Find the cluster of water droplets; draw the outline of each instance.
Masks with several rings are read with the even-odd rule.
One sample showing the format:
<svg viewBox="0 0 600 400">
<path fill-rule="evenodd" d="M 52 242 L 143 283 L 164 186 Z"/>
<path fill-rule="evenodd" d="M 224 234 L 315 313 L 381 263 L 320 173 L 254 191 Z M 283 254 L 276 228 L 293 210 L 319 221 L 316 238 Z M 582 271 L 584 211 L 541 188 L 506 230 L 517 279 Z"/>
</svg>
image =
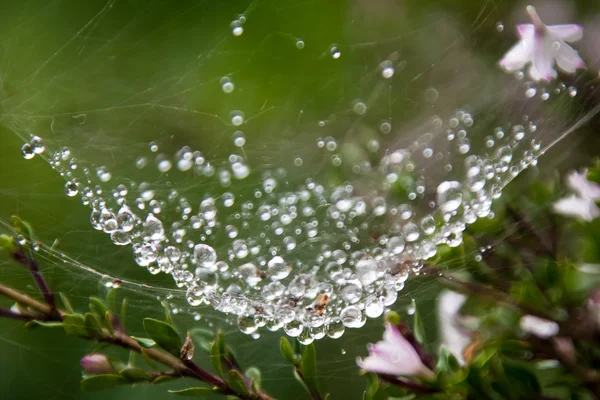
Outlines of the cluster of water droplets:
<svg viewBox="0 0 600 400">
<path fill-rule="evenodd" d="M 364 146 L 379 157 L 378 163 L 350 161 L 357 180 L 336 185 L 311 178 L 299 183 L 289 177 L 285 168 L 254 170 L 244 156 L 233 151 L 226 161 L 212 162 L 202 152 L 186 146 L 171 155 L 160 153 L 159 144 L 149 143 L 150 154 L 138 157 L 134 166 L 141 170 L 156 168 L 156 175 L 164 175 L 175 169 L 203 180 L 198 202 L 167 180 L 157 187 L 155 183 L 117 179 L 105 166 L 94 167 L 79 162 L 68 148 L 61 148 L 50 155 L 49 162 L 65 179 L 65 194 L 79 197 L 91 208 L 90 222 L 95 229 L 105 232 L 116 245 L 132 247 L 136 263 L 153 274 L 164 273 L 172 275 L 177 286 L 187 290 L 187 301 L 190 306 L 210 305 L 221 312 L 235 315 L 240 331 L 251 334 L 263 326 L 273 331 L 280 329 L 306 343 L 327 336 L 337 339 L 348 328 L 358 328 L 365 324 L 367 318 L 376 318 L 395 302 L 409 275 L 420 270 L 424 261 L 435 256 L 439 245 L 459 246 L 466 226 L 479 218 L 490 217 L 493 198 L 498 198 L 507 182 L 537 159 L 541 143 L 527 138 L 536 128 L 534 124 L 498 127 L 485 138 L 485 153 L 472 155 L 469 131 L 474 127 L 474 117 L 465 111 L 459 110 L 445 120 L 435 115 L 431 120 L 433 133 L 426 133 L 409 148 L 393 148 L 371 139 Z M 316 150 L 331 158 L 330 168 L 338 168 L 345 160 L 338 141 L 332 137 L 316 139 Z M 34 136 L 22 148 L 25 159 L 45 151 L 41 138 Z M 453 178 L 427 177 L 419 164 L 433 161 L 441 166 L 442 173 Z M 232 132 L 232 148 L 243 149 L 247 139 L 240 130 Z M 243 112 L 231 111 L 231 126 L 238 129 L 244 122 Z M 367 106 L 357 99 L 353 104 L 354 113 L 361 115 L 367 112 Z M 392 132 L 391 121 L 382 121 L 378 127 L 384 135 Z M 294 167 L 302 167 L 302 157 L 294 160 Z M 376 184 L 364 185 L 364 179 Z"/>
</svg>

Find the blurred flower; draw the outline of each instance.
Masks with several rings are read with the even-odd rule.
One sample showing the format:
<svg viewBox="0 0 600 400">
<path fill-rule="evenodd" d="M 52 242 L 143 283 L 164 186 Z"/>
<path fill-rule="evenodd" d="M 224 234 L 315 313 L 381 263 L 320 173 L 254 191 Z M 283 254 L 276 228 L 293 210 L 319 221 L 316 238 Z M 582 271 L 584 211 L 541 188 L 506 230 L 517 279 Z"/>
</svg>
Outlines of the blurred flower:
<svg viewBox="0 0 600 400">
<path fill-rule="evenodd" d="M 91 374 L 109 374 L 115 372 L 108 359 L 104 354 L 93 354 L 87 355 L 81 359 L 81 365 L 85 372 Z"/>
<path fill-rule="evenodd" d="M 399 376 L 418 376 L 428 378 L 432 378 L 434 375 L 432 371 L 425 366 L 413 346 L 404 338 L 396 327 L 391 324 L 386 323 L 383 340 L 375 344 L 369 344 L 368 348 L 370 353 L 368 357 L 364 359 L 357 359 L 357 364 L 362 368 L 370 372 L 388 375 Z"/>
<path fill-rule="evenodd" d="M 567 73 L 573 73 L 579 68 L 585 68 L 585 64 L 576 50 L 566 43 L 580 40 L 583 35 L 583 29 L 581 25 L 571 24 L 546 26 L 541 20 L 533 6 L 528 6 L 526 9 L 533 24 L 523 24 L 516 26 L 521 40 L 506 53 L 504 57 L 500 60 L 499 64 L 506 72 L 513 72 L 524 68 L 526 64 L 531 63 L 527 71 L 530 78 L 536 81 L 543 80 L 549 81 L 556 77 L 557 73 L 554 67 L 555 62 L 560 69 Z"/>
<path fill-rule="evenodd" d="M 472 325 L 474 317 L 465 317 L 460 315 L 459 311 L 466 300 L 466 296 L 452 291 L 445 291 L 438 297 L 438 315 L 442 339 L 442 345 L 445 346 L 461 365 L 465 365 L 464 350 L 471 343 L 472 335 L 472 330 L 468 329 L 467 325 Z"/>
<path fill-rule="evenodd" d="M 538 337 L 543 339 L 547 339 L 551 337 L 556 335 L 559 331 L 559 325 L 555 322 L 544 319 L 530 315 L 524 315 L 520 320 L 519 324 L 521 329 L 526 332 L 534 335 Z"/>
<path fill-rule="evenodd" d="M 586 179 L 585 174 L 581 174 L 575 171 L 568 175 L 567 180 L 567 185 L 579 195 L 574 195 L 561 199 L 554 203 L 553 207 L 555 212 L 565 215 L 579 217 L 586 221 L 590 221 L 599 216 L 600 216 L 600 210 L 596 204 L 596 201 L 600 200 L 600 185 Z"/>
</svg>

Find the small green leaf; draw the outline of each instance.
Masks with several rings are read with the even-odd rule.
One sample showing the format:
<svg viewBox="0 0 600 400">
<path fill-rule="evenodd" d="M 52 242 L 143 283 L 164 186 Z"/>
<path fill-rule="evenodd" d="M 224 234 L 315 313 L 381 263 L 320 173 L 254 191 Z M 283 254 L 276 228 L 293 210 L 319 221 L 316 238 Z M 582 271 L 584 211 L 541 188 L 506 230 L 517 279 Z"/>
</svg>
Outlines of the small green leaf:
<svg viewBox="0 0 600 400">
<path fill-rule="evenodd" d="M 194 387 L 192 388 L 188 388 L 181 390 L 169 390 L 169 393 L 180 396 L 195 397 L 204 397 L 212 395 L 220 392 L 214 388 L 202 387 Z"/>
<path fill-rule="evenodd" d="M 248 395 L 249 393 L 248 389 L 241 374 L 235 370 L 230 370 L 228 374 L 228 383 L 231 389 L 235 392 L 242 395 Z"/>
<path fill-rule="evenodd" d="M 165 300 L 164 300 L 160 302 L 162 303 L 161 304 L 165 313 L 165 317 L 166 323 L 172 326 L 173 326 L 173 322 L 172 320 L 170 308 L 168 302 Z"/>
<path fill-rule="evenodd" d="M 294 366 L 293 371 L 293 373 L 294 377 L 299 384 L 303 387 L 308 394 L 312 397 L 312 395 L 311 391 L 302 378 L 298 373 L 298 372 Z"/>
<path fill-rule="evenodd" d="M 75 312 L 73 307 L 70 301 L 67 297 L 66 295 L 61 292 L 60 291 L 59 295 L 63 304 L 65 308 L 69 313 L 73 313 Z"/>
<path fill-rule="evenodd" d="M 126 368 L 119 371 L 120 375 L 125 378 L 130 382 L 135 382 L 148 381 L 150 377 L 148 375 L 146 371 L 140 368 L 134 367 L 129 367 L 131 368 Z"/>
<path fill-rule="evenodd" d="M 191 335 L 195 343 L 201 348 L 209 353 L 212 346 L 211 342 L 212 343 L 215 338 L 215 336 L 212 331 L 206 329 L 200 328 L 195 328 L 190 331 L 190 335 Z"/>
<path fill-rule="evenodd" d="M 318 392 L 317 370 L 316 353 L 316 349 L 314 343 L 312 343 L 306 347 L 302 355 L 301 366 L 301 370 L 305 381 L 308 387 Z"/>
<path fill-rule="evenodd" d="M 284 358 L 294 365 L 298 365 L 298 360 L 296 359 L 295 354 L 289 342 L 285 337 L 281 337 L 280 342 L 280 351 Z"/>
<path fill-rule="evenodd" d="M 0 251 L 4 251 L 8 253 L 12 253 L 14 252 L 16 248 L 15 243 L 12 237 L 1 233 L 0 238 Z"/>
<path fill-rule="evenodd" d="M 82 380 L 80 385 L 83 392 L 92 392 L 99 391 L 115 387 L 121 385 L 127 384 L 129 382 L 127 380 L 118 375 L 109 374 L 107 375 L 96 375 L 86 378 Z"/>
<path fill-rule="evenodd" d="M 125 331 L 126 322 L 127 308 L 128 302 L 127 298 L 124 298 L 121 305 L 121 308 L 119 316 L 121 326 Z"/>
<path fill-rule="evenodd" d="M 29 223 L 22 220 L 17 216 L 12 216 L 13 225 L 18 233 L 23 235 L 27 237 L 31 242 L 35 241 L 35 237 L 34 232 L 32 227 Z"/>
<path fill-rule="evenodd" d="M 118 289 L 113 287 L 109 289 L 107 294 L 106 297 L 106 304 L 108 309 L 112 312 L 116 312 L 116 302 L 118 293 Z"/>
<path fill-rule="evenodd" d="M 415 338 L 419 344 L 424 344 L 426 340 L 425 338 L 425 334 L 424 325 L 421 317 L 416 306 L 417 305 L 415 305 L 413 317 L 413 331 Z"/>
<path fill-rule="evenodd" d="M 87 332 L 90 337 L 98 337 L 102 336 L 102 327 L 97 317 L 93 314 L 89 312 L 85 314 L 84 319 L 85 328 Z"/>
<path fill-rule="evenodd" d="M 67 335 L 83 337 L 87 337 L 88 336 L 84 318 L 81 314 L 67 314 L 63 319 L 63 327 Z"/>
<path fill-rule="evenodd" d="M 254 367 L 250 367 L 245 371 L 245 375 L 252 380 L 253 384 L 256 388 L 254 390 L 260 389 L 261 385 L 262 376 L 261 372 L 258 368 Z"/>
<path fill-rule="evenodd" d="M 178 334 L 172 326 L 164 322 L 150 318 L 145 318 L 143 322 L 144 327 L 149 336 L 155 341 L 157 345 L 177 357 L 179 357 L 180 350 L 182 346 L 182 342 Z"/>
<path fill-rule="evenodd" d="M 105 315 L 104 316 L 104 324 L 107 329 L 112 332 L 114 329 L 114 324 L 113 315 L 111 311 L 106 311 Z"/>
<path fill-rule="evenodd" d="M 377 392 L 379 388 L 379 379 L 377 375 L 377 374 L 372 373 L 368 373 L 366 376 L 368 380 L 367 385 L 367 387 L 363 397 L 364 400 L 373 400 L 374 396 Z"/>
<path fill-rule="evenodd" d="M 107 310 L 106 306 L 102 300 L 96 297 L 90 297 L 89 307 L 92 312 L 98 316 L 98 318 L 103 320 L 105 316 Z"/>
<path fill-rule="evenodd" d="M 215 339 L 212 345 L 210 352 L 211 355 L 210 360 L 214 370 L 219 376 L 223 376 L 223 371 L 222 360 L 223 354 L 221 350 L 225 347 L 222 344 L 223 338 L 220 333 Z"/>
<path fill-rule="evenodd" d="M 156 345 L 156 343 L 154 340 L 147 338 L 143 338 L 132 336 L 130 337 L 135 340 L 141 346 L 145 348 L 150 348 Z"/>
</svg>

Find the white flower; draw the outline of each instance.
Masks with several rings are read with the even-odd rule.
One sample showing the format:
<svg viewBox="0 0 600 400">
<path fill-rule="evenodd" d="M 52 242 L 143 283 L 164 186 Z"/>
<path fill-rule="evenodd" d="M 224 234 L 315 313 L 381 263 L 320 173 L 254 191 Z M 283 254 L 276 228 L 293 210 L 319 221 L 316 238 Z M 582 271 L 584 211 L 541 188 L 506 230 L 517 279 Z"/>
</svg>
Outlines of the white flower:
<svg viewBox="0 0 600 400">
<path fill-rule="evenodd" d="M 442 343 L 457 360 L 461 365 L 465 364 L 463 353 L 465 349 L 471 342 L 471 331 L 465 326 L 467 317 L 464 317 L 459 314 L 460 309 L 466 300 L 464 295 L 451 291 L 445 291 L 438 297 L 438 314 L 442 339 Z"/>
<path fill-rule="evenodd" d="M 534 335 L 538 337 L 543 339 L 547 339 L 551 337 L 556 335 L 559 331 L 559 327 L 557 323 L 553 321 L 546 320 L 541 318 L 530 315 L 524 315 L 520 320 L 519 324 L 521 329 L 526 332 Z"/>
<path fill-rule="evenodd" d="M 527 71 L 530 78 L 536 81 L 543 80 L 549 81 L 556 77 L 557 73 L 554 67 L 555 62 L 560 69 L 567 73 L 573 73 L 579 68 L 585 68 L 585 64 L 576 50 L 566 43 L 580 40 L 583 35 L 583 29 L 581 25 L 571 24 L 546 26 L 537 14 L 534 7 L 528 6 L 526 10 L 532 20 L 532 24 L 520 24 L 517 28 L 521 40 L 506 53 L 504 57 L 500 60 L 499 64 L 506 72 L 512 72 L 523 69 L 527 64 L 531 63 Z"/>
<path fill-rule="evenodd" d="M 584 175 L 575 171 L 568 175 L 567 180 L 567 185 L 578 194 L 561 199 L 554 203 L 553 207 L 555 212 L 565 215 L 578 217 L 586 221 L 591 221 L 600 215 L 600 210 L 595 202 L 600 200 L 600 185 L 588 181 Z"/>
<path fill-rule="evenodd" d="M 396 376 L 419 376 L 429 378 L 434 376 L 433 372 L 424 365 L 416 351 L 410 343 L 404 338 L 396 327 L 387 322 L 385 329 L 383 340 L 375 344 L 369 344 L 368 348 L 370 353 L 368 357 L 364 359 L 357 359 L 357 363 L 361 368 L 374 373 Z"/>
</svg>

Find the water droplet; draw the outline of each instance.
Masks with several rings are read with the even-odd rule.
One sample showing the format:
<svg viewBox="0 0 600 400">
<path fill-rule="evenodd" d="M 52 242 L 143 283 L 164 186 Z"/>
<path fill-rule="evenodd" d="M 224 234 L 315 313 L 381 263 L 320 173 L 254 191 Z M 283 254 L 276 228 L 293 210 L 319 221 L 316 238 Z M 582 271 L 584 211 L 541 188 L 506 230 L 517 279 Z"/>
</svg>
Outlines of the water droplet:
<svg viewBox="0 0 600 400">
<path fill-rule="evenodd" d="M 223 77 L 220 81 L 221 87 L 223 92 L 227 94 L 231 93 L 234 91 L 235 87 L 234 83 L 227 77 Z"/>
<path fill-rule="evenodd" d="M 332 45 L 329 50 L 330 53 L 332 58 L 334 59 L 338 59 L 341 57 L 341 53 L 337 45 Z"/>
<path fill-rule="evenodd" d="M 78 193 L 78 187 L 76 183 L 72 181 L 67 181 L 65 184 L 65 192 L 67 196 L 72 197 L 76 196 Z"/>
</svg>

